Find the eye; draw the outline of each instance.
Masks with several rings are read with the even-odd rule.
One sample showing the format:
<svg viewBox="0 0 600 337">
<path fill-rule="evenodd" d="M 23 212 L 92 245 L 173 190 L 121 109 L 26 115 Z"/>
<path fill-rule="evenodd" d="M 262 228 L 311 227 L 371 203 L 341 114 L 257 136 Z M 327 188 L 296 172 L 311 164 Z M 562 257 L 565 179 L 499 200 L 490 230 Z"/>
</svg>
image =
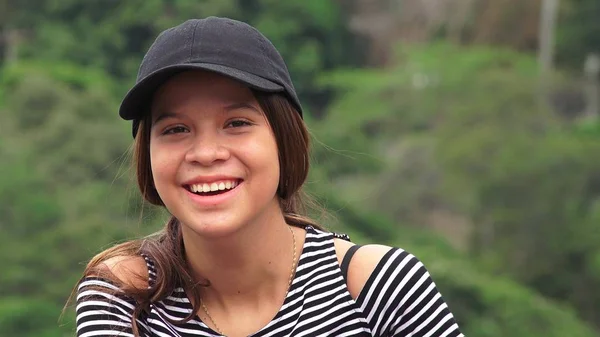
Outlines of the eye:
<svg viewBox="0 0 600 337">
<path fill-rule="evenodd" d="M 226 126 L 227 127 L 237 128 L 247 126 L 253 125 L 249 121 L 241 119 L 235 119 L 237 120 L 232 120 L 227 123 Z"/>
<path fill-rule="evenodd" d="M 181 133 L 188 132 L 187 128 L 186 128 L 183 126 L 177 126 L 166 129 L 162 134 L 164 135 Z"/>
</svg>

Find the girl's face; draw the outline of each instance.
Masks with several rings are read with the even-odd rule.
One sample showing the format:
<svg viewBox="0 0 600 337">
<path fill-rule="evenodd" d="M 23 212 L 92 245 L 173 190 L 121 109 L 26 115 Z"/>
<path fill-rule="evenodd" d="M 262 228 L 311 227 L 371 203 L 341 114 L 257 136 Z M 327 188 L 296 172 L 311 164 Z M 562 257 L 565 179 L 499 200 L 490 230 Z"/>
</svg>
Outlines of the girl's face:
<svg viewBox="0 0 600 337">
<path fill-rule="evenodd" d="M 215 237 L 226 235 L 248 224 L 265 220 L 280 211 L 278 199 L 276 195 L 280 172 L 277 145 L 271 128 L 260 106 L 248 88 L 235 81 L 213 73 L 192 71 L 179 74 L 170 80 L 156 93 L 151 108 L 152 124 L 150 133 L 150 157 L 154 186 L 168 210 L 183 224 L 184 235 L 191 230 L 200 236 Z"/>
</svg>

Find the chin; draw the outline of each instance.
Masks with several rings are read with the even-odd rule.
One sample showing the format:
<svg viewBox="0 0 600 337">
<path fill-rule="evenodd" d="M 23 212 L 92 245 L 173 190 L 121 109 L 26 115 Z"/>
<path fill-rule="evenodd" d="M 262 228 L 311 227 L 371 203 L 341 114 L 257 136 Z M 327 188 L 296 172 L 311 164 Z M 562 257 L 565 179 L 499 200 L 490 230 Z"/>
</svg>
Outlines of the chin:
<svg viewBox="0 0 600 337">
<path fill-rule="evenodd" d="M 222 221 L 225 219 L 204 219 L 201 221 L 196 220 L 186 221 L 181 220 L 182 231 L 184 235 L 190 235 L 197 236 L 204 239 L 213 239 L 224 238 L 233 235 L 244 226 L 238 221 Z"/>
<path fill-rule="evenodd" d="M 201 239 L 212 239 L 223 238 L 234 235 L 242 230 L 254 225 L 268 223 L 274 218 L 281 214 L 278 199 L 275 197 L 263 204 L 259 203 L 262 207 L 255 205 L 258 209 L 252 207 L 248 207 L 247 203 L 241 202 L 237 202 L 235 208 L 229 203 L 212 207 L 203 207 L 199 209 L 196 204 L 186 205 L 183 207 L 174 207 L 172 214 L 180 220 L 184 235 Z"/>
<path fill-rule="evenodd" d="M 181 223 L 183 234 L 192 236 L 202 240 L 218 239 L 232 236 L 251 223 L 250 219 L 243 219 L 228 212 L 222 212 L 224 213 L 218 212 L 201 212 L 204 214 L 195 214 L 190 216 L 178 218 Z"/>
</svg>

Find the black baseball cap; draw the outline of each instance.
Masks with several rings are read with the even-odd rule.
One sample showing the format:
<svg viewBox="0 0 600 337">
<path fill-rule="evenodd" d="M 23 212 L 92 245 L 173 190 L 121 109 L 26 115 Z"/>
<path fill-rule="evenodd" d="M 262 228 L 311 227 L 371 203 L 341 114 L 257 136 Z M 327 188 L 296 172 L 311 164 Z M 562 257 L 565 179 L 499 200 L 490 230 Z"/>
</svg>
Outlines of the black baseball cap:
<svg viewBox="0 0 600 337">
<path fill-rule="evenodd" d="M 215 17 L 209 17 L 202 19 L 193 19 L 161 32 L 145 55 L 140 66 L 135 85 L 127 93 L 120 106 L 119 115 L 124 119 L 133 121 L 132 131 L 135 138 L 140 120 L 148 113 L 152 97 L 158 88 L 171 77 L 186 70 L 200 69 L 217 73 L 241 82 L 250 88 L 264 92 L 281 93 L 286 96 L 302 117 L 302 109 L 284 60 L 271 42 L 255 28 L 243 22 L 227 18 Z"/>
</svg>

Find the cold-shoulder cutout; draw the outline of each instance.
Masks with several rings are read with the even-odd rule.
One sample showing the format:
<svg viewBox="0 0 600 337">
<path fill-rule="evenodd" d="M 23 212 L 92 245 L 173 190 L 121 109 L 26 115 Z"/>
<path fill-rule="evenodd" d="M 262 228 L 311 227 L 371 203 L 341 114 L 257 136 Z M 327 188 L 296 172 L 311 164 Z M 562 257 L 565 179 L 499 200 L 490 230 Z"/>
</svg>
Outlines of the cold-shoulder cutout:
<svg viewBox="0 0 600 337">
<path fill-rule="evenodd" d="M 371 244 L 362 246 L 355 253 L 348 266 L 346 283 L 348 291 L 367 318 L 374 335 L 405 336 L 413 335 L 434 336 L 463 337 L 452 314 L 423 263 L 416 257 L 403 249 L 381 245 Z M 343 262 L 343 257 L 353 244 L 335 240 L 334 244 L 339 263 Z"/>
<path fill-rule="evenodd" d="M 388 246 L 375 244 L 368 244 L 360 247 L 353 256 L 348 266 L 347 283 L 348 290 L 353 298 L 356 299 L 364 287 L 373 272 L 382 259 L 392 248 Z M 344 240 L 334 239 L 334 242 L 339 265 L 341 265 L 343 259 L 347 251 L 356 244 Z"/>
</svg>

